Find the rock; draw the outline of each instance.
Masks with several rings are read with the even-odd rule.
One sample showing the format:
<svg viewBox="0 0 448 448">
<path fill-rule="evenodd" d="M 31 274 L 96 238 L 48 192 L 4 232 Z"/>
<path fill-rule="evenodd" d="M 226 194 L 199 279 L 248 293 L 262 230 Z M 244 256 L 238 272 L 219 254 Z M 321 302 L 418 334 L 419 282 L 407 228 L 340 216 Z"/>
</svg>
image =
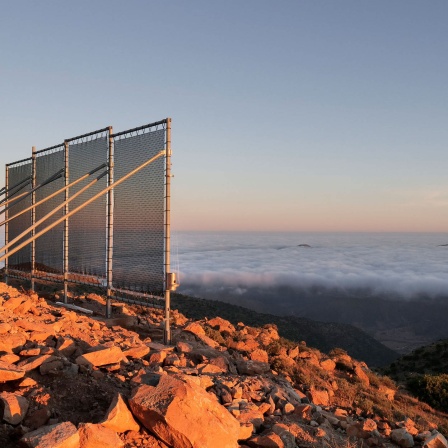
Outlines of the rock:
<svg viewBox="0 0 448 448">
<path fill-rule="evenodd" d="M 132 347 L 128 349 L 123 352 L 123 355 L 128 358 L 142 358 L 148 354 L 150 350 L 148 346 L 143 344 L 144 345 L 140 345 Z"/>
<path fill-rule="evenodd" d="M 15 333 L 13 334 L 7 333 L 5 334 L 0 334 L 0 352 L 9 352 L 7 353 L 19 352 L 26 343 L 26 337 L 24 333 Z"/>
<path fill-rule="evenodd" d="M 209 320 L 207 323 L 209 326 L 217 330 L 222 333 L 223 332 L 230 334 L 234 333 L 236 331 L 234 326 L 228 321 L 219 317 L 215 317 L 215 318 Z"/>
<path fill-rule="evenodd" d="M 13 353 L 5 353 L 7 354 L 0 355 L 0 361 L 2 361 L 6 363 L 13 364 L 20 360 L 20 356 L 17 355 Z"/>
<path fill-rule="evenodd" d="M 1 323 L 0 324 L 0 334 L 4 334 L 9 332 L 11 329 L 11 325 L 8 323 L 3 323 L 5 322 Z"/>
<path fill-rule="evenodd" d="M 322 390 L 312 387 L 307 394 L 307 396 L 312 403 L 316 405 L 320 405 L 327 406 L 330 404 L 330 398 L 327 390 Z"/>
<path fill-rule="evenodd" d="M 58 359 L 57 357 L 50 355 L 41 355 L 39 356 L 33 357 L 20 362 L 17 367 L 19 367 L 27 372 L 32 370 L 41 366 L 44 362 L 51 361 Z"/>
<path fill-rule="evenodd" d="M 335 370 L 336 366 L 336 363 L 331 359 L 326 359 L 321 361 L 320 362 L 320 366 L 325 370 L 330 372 Z"/>
<path fill-rule="evenodd" d="M 58 359 L 55 359 L 44 363 L 39 367 L 39 371 L 41 375 L 55 374 L 60 372 L 63 369 L 64 365 L 62 360 Z"/>
<path fill-rule="evenodd" d="M 24 377 L 25 373 L 26 373 L 25 370 L 21 369 L 14 365 L 1 361 L 0 362 L 0 383 L 8 381 L 13 381 Z"/>
<path fill-rule="evenodd" d="M 236 448 L 240 430 L 240 426 L 237 420 L 221 405 L 215 400 L 201 387 L 191 383 L 187 383 L 176 378 L 166 375 L 162 375 L 156 387 L 144 385 L 137 388 L 129 401 L 130 406 L 133 413 L 147 429 L 154 433 L 167 444 L 179 448 L 204 447 Z M 206 428 L 213 428 L 213 431 L 207 431 Z"/>
<path fill-rule="evenodd" d="M 448 443 L 446 439 L 443 435 L 438 432 L 436 432 L 433 434 L 428 438 L 424 441 L 423 448 L 448 448 Z"/>
<path fill-rule="evenodd" d="M 238 371 L 241 375 L 258 375 L 270 372 L 270 365 L 267 363 L 256 361 L 251 360 L 247 361 L 241 360 L 237 360 L 236 364 Z"/>
<path fill-rule="evenodd" d="M 3 414 L 3 420 L 13 425 L 18 425 L 24 419 L 29 407 L 28 400 L 21 396 L 13 393 L 3 392 L 0 395 L 0 401 L 2 402 Z"/>
<path fill-rule="evenodd" d="M 67 357 L 69 357 L 76 351 L 77 347 L 74 341 L 70 338 L 59 337 L 57 341 L 56 349 L 62 354 Z"/>
<path fill-rule="evenodd" d="M 299 416 L 302 419 L 306 421 L 310 421 L 312 417 L 312 412 L 313 410 L 311 405 L 309 404 L 299 404 L 295 407 L 294 412 L 294 414 Z"/>
<path fill-rule="evenodd" d="M 196 335 L 197 336 L 201 335 L 205 335 L 205 331 L 202 326 L 198 323 L 197 322 L 193 322 L 189 324 L 184 328 L 184 331 L 187 331 Z"/>
<path fill-rule="evenodd" d="M 395 429 L 391 431 L 391 440 L 401 447 L 406 448 L 410 448 L 414 446 L 414 441 L 412 435 L 404 428 L 398 428 L 400 429 Z"/>
<path fill-rule="evenodd" d="M 140 427 L 138 423 L 135 420 L 132 414 L 128 408 L 121 395 L 122 394 L 117 394 L 114 398 L 108 410 L 104 419 L 101 423 L 104 427 L 108 428 L 116 432 L 120 433 L 131 430 L 134 431 L 139 431 Z"/>
<path fill-rule="evenodd" d="M 41 427 L 47 423 L 51 415 L 51 413 L 47 406 L 42 408 L 34 411 L 27 416 L 25 421 L 25 425 L 33 430 Z"/>
<path fill-rule="evenodd" d="M 79 356 L 76 360 L 76 364 L 90 367 L 93 366 L 97 367 L 106 365 L 119 363 L 123 358 L 123 353 L 120 348 L 116 346 L 102 348 L 101 349 Z"/>
<path fill-rule="evenodd" d="M 265 350 L 261 349 L 256 349 L 250 353 L 249 356 L 251 360 L 256 361 L 262 362 L 264 363 L 268 363 L 269 359 L 268 358 L 268 354 Z"/>
<path fill-rule="evenodd" d="M 245 442 L 249 447 L 254 448 L 296 448 L 295 440 L 293 435 L 284 431 L 283 435 L 285 440 L 283 440 L 282 436 L 272 431 L 265 434 L 253 437 Z M 286 434 L 288 434 L 292 437 L 287 437 Z"/>
<path fill-rule="evenodd" d="M 37 382 L 31 378 L 27 377 L 28 378 L 24 378 L 18 385 L 20 387 L 31 387 L 37 385 Z"/>
<path fill-rule="evenodd" d="M 299 355 L 299 346 L 295 346 L 294 348 L 288 349 L 288 351 L 287 353 L 289 357 L 293 359 L 297 359 Z"/>
<path fill-rule="evenodd" d="M 27 433 L 22 437 L 21 442 L 26 446 L 30 448 L 79 448 L 79 436 L 76 426 L 69 422 L 64 422 L 57 424 L 48 426 L 44 426 L 34 431 Z"/>
<path fill-rule="evenodd" d="M 181 353 L 188 353 L 192 351 L 193 350 L 193 346 L 190 344 L 186 342 L 179 341 L 178 343 L 177 341 L 176 347 L 177 351 Z"/>
<path fill-rule="evenodd" d="M 78 430 L 79 438 L 79 448 L 120 448 L 124 446 L 124 444 L 119 437 L 116 432 L 100 424 L 85 423 L 81 423 Z"/>
<path fill-rule="evenodd" d="M 379 388 L 379 394 L 384 396 L 384 397 L 390 401 L 394 401 L 396 391 L 383 385 L 380 385 Z"/>
<path fill-rule="evenodd" d="M 10 298 L 6 301 L 4 302 L 3 307 L 12 311 L 19 306 L 24 302 L 28 299 L 27 298 L 26 296 L 20 296 Z"/>
<path fill-rule="evenodd" d="M 348 425 L 346 429 L 347 436 L 363 439 L 367 439 L 371 437 L 371 433 L 377 429 L 377 425 L 374 421 L 370 419 L 366 419 L 366 420 L 353 423 Z"/>
<path fill-rule="evenodd" d="M 251 423 L 257 431 L 260 429 L 264 421 L 263 414 L 256 405 L 252 404 L 251 405 L 243 408 L 239 410 L 237 418 L 240 424 L 246 424 Z"/>
<path fill-rule="evenodd" d="M 354 368 L 354 372 L 355 374 L 358 378 L 365 386 L 369 386 L 370 385 L 370 381 L 367 375 L 358 363 Z"/>
<path fill-rule="evenodd" d="M 285 448 L 296 448 L 295 438 L 293 434 L 287 430 L 285 425 L 281 424 L 276 424 L 272 427 L 272 431 L 276 434 L 279 435 Z"/>
</svg>

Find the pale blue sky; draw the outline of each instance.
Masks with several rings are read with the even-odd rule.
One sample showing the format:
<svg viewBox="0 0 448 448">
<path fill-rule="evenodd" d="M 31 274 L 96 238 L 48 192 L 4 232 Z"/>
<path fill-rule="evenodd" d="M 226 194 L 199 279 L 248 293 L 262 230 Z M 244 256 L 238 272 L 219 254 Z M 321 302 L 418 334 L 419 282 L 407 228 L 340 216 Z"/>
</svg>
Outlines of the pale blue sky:
<svg viewBox="0 0 448 448">
<path fill-rule="evenodd" d="M 0 165 L 29 156 L 32 144 L 42 149 L 70 137 L 110 125 L 119 131 L 171 116 L 173 120 L 173 224 L 175 229 L 285 230 L 448 231 L 448 2 L 444 0 L 308 1 L 295 0 L 157 1 L 0 1 Z"/>
</svg>

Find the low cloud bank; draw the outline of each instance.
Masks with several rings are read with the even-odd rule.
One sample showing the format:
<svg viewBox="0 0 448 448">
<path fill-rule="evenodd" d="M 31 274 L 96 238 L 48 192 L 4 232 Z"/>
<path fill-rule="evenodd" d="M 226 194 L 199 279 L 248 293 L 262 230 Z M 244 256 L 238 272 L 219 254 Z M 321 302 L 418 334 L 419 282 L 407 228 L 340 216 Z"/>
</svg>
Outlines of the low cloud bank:
<svg viewBox="0 0 448 448">
<path fill-rule="evenodd" d="M 383 235 L 309 235 L 297 234 L 272 236 L 246 235 L 245 239 L 240 235 L 207 235 L 200 240 L 189 240 L 181 249 L 179 256 L 181 286 L 179 292 L 195 295 L 212 294 L 214 299 L 226 294 L 241 295 L 262 289 L 269 290 L 271 294 L 279 288 L 288 288 L 298 293 L 316 294 L 331 290 L 351 295 L 361 292 L 386 297 L 391 296 L 409 300 L 423 296 L 434 297 L 448 296 L 448 247 L 440 246 L 446 241 L 446 236 L 433 234 L 427 235 L 410 234 L 400 235 L 389 234 Z M 306 243 L 312 247 L 299 247 Z"/>
</svg>

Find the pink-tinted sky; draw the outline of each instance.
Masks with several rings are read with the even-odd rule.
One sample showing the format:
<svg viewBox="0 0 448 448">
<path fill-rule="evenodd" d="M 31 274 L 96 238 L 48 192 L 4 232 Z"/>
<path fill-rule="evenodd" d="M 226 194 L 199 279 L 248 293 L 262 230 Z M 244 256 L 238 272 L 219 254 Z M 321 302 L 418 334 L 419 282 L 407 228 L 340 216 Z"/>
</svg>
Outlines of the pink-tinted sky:
<svg viewBox="0 0 448 448">
<path fill-rule="evenodd" d="M 32 144 L 43 149 L 73 136 L 112 124 L 119 131 L 170 116 L 173 120 L 173 228 L 180 230 L 446 231 L 448 227 L 448 182 L 446 174 L 448 150 L 448 2 L 441 0 L 428 2 L 409 0 L 362 2 L 356 0 L 332 2 L 289 0 L 279 2 L 260 0 L 213 2 L 202 0 L 161 2 L 104 0 L 71 2 L 26 0 L 18 2 L 3 2 L 0 27 L 1 164 L 29 156 Z"/>
</svg>

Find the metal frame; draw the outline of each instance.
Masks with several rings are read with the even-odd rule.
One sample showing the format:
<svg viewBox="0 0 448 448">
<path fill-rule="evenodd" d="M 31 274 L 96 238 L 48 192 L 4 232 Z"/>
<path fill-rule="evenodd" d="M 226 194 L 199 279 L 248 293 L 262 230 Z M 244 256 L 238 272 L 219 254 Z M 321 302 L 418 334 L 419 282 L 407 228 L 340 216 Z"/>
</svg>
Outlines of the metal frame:
<svg viewBox="0 0 448 448">
<path fill-rule="evenodd" d="M 35 205 L 36 199 L 36 148 L 34 145 L 32 148 L 32 181 L 31 208 L 31 223 L 32 227 L 31 236 L 34 237 L 35 233 L 35 229 L 34 225 L 36 220 L 36 207 Z M 31 267 L 30 272 L 31 286 L 31 290 L 34 291 L 35 289 L 35 284 L 34 280 L 35 270 L 36 246 L 36 242 L 37 241 L 33 240 L 31 246 Z"/>
<path fill-rule="evenodd" d="M 4 190 L 5 197 L 4 201 L 8 201 L 12 195 L 8 190 L 9 166 L 32 161 L 31 191 L 22 195 L 31 194 L 31 206 L 11 217 L 5 208 L 5 219 L 0 225 L 5 225 L 5 245 L 2 250 L 4 254 L 0 256 L 0 261 L 5 260 L 5 281 L 11 274 L 8 264 L 8 257 L 14 254 L 31 243 L 31 268 L 29 273 L 18 271 L 15 278 L 30 278 L 32 290 L 36 281 L 47 281 L 64 282 L 64 303 L 68 304 L 68 283 L 77 283 L 95 285 L 106 287 L 107 298 L 106 317 L 112 317 L 112 300 L 115 300 L 158 308 L 164 308 L 165 315 L 164 324 L 164 343 L 171 343 L 170 320 L 170 293 L 176 286 L 174 276 L 170 271 L 170 254 L 171 146 L 171 118 L 159 121 L 114 134 L 112 126 L 65 140 L 64 143 L 38 151 L 33 146 L 31 158 L 6 165 L 5 185 Z M 113 287 L 114 201 L 114 189 L 138 172 L 164 155 L 164 234 L 163 297 L 129 290 L 125 290 Z M 69 217 L 107 193 L 106 250 L 106 276 L 104 284 L 102 278 L 85 274 L 71 273 L 69 269 Z M 160 125 L 165 131 L 165 144 L 163 150 L 126 174 L 116 182 L 114 178 L 114 141 L 120 139 L 158 129 Z M 106 163 L 70 183 L 69 145 L 80 140 L 88 141 L 104 137 L 104 133 L 108 133 L 108 159 Z M 36 239 L 63 222 L 64 223 L 63 240 L 63 265 L 61 273 L 47 273 L 45 278 L 36 269 Z M 56 149 L 64 150 L 64 168 L 58 177 L 53 176 L 41 185 L 36 185 L 36 155 Z M 23 213 L 31 210 L 31 227 L 10 242 L 8 222 Z M 70 210 L 69 203 L 106 174 L 108 186 L 72 210 Z M 64 175 L 64 187 L 44 198 L 36 203 L 36 190 L 40 187 Z M 36 222 L 36 207 L 53 197 L 64 192 L 64 201 Z M 108 169 L 71 196 L 70 188 L 107 165 Z M 40 230 L 36 230 L 39 225 L 63 207 L 63 216 Z M 164 300 L 164 307 L 156 303 L 149 304 L 148 298 L 157 301 Z M 31 236 L 13 247 L 12 246 L 31 232 Z M 19 195 L 13 199 L 19 199 Z"/>
<path fill-rule="evenodd" d="M 69 212 L 69 188 L 68 186 L 70 182 L 69 175 L 69 141 L 65 139 L 64 144 L 64 168 L 65 172 L 64 181 L 65 190 L 64 203 L 64 208 L 63 213 L 65 217 L 64 221 L 63 238 L 63 274 L 64 282 L 63 280 L 64 288 L 63 301 L 66 305 L 68 302 L 68 286 L 69 254 L 69 222 L 67 216 Z"/>
</svg>

